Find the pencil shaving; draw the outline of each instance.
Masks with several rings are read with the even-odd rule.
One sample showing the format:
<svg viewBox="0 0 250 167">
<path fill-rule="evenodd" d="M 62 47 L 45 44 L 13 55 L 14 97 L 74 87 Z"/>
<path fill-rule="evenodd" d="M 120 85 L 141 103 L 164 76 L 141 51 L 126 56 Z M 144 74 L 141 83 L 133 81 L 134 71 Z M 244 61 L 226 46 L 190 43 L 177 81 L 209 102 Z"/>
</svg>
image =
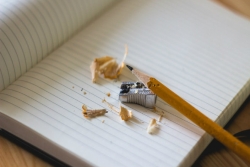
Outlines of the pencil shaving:
<svg viewBox="0 0 250 167">
<path fill-rule="evenodd" d="M 102 102 L 107 104 L 110 109 L 118 113 L 120 112 L 116 110 L 113 105 L 106 101 L 105 97 L 102 101 Z"/>
<path fill-rule="evenodd" d="M 152 119 L 149 124 L 147 130 L 148 133 L 151 134 L 154 132 L 157 126 L 157 124 L 156 119 Z"/>
<path fill-rule="evenodd" d="M 158 122 L 161 122 L 163 115 L 160 115 L 158 119 Z"/>
<path fill-rule="evenodd" d="M 132 112 L 121 106 L 120 107 L 120 113 L 119 114 L 122 120 L 127 121 L 131 118 L 132 118 Z"/>
<path fill-rule="evenodd" d="M 153 112 L 158 113 L 156 114 L 164 115 L 164 112 L 162 111 L 157 110 L 157 108 L 155 106 L 153 109 Z"/>
<path fill-rule="evenodd" d="M 128 49 L 127 50 L 127 45 L 125 45 L 125 53 L 123 59 L 119 65 L 114 58 L 109 56 L 105 56 L 103 57 L 97 58 L 91 63 L 90 68 L 92 80 L 92 82 L 96 82 L 96 81 L 98 78 L 98 76 L 105 78 L 111 79 L 115 79 L 120 75 L 121 71 L 124 66 L 124 62 L 127 55 Z"/>
<path fill-rule="evenodd" d="M 92 118 L 98 116 L 103 115 L 108 112 L 105 110 L 107 109 L 99 109 L 93 110 L 87 109 L 87 106 L 86 105 L 82 105 L 82 112 L 84 117 L 87 118 Z"/>
</svg>

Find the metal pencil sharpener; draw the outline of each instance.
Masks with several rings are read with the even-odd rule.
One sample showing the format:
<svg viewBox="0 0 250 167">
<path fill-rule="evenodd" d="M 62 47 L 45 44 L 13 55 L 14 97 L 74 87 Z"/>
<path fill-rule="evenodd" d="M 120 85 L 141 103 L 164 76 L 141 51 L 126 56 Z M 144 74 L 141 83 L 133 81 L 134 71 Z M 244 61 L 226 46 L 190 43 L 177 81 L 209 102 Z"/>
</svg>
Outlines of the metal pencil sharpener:
<svg viewBox="0 0 250 167">
<path fill-rule="evenodd" d="M 135 103 L 143 106 L 149 108 L 154 108 L 154 107 L 156 103 L 157 96 L 141 82 L 123 82 L 120 88 L 121 90 L 119 94 L 119 100 L 122 102 L 131 103 Z"/>
</svg>

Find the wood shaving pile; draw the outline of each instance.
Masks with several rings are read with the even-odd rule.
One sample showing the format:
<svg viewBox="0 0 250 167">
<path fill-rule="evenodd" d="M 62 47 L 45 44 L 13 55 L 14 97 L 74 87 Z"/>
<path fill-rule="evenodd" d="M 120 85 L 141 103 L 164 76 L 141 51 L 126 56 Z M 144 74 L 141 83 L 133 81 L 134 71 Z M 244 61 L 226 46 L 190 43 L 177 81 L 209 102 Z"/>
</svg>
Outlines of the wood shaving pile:
<svg viewBox="0 0 250 167">
<path fill-rule="evenodd" d="M 126 45 L 125 48 L 125 53 L 122 61 L 119 65 L 113 57 L 107 56 L 102 57 L 94 59 L 95 60 L 91 63 L 90 68 L 91 73 L 92 77 L 92 82 L 96 82 L 96 81 L 98 78 L 98 76 L 105 78 L 112 79 L 116 79 L 119 75 L 120 74 L 123 67 L 124 67 L 124 63 L 128 50 Z"/>
<path fill-rule="evenodd" d="M 119 75 L 124 66 L 124 62 L 128 52 L 128 48 L 125 44 L 125 51 L 123 59 L 119 65 L 114 58 L 110 56 L 106 56 L 98 58 L 95 58 L 93 62 L 91 63 L 90 68 L 92 80 L 93 83 L 100 77 L 111 79 L 117 79 Z M 104 98 L 102 102 L 107 104 L 111 110 L 115 111 L 115 112 L 119 113 L 120 116 L 122 120 L 127 121 L 131 118 L 132 118 L 132 111 L 131 111 L 124 107 L 120 105 L 120 111 L 115 110 L 114 106 L 109 103 L 108 103 Z M 82 107 L 84 117 L 93 117 L 98 115 L 102 115 L 106 113 L 106 109 L 96 110 L 88 110 L 86 106 L 84 104 Z M 157 124 L 156 119 L 152 119 L 149 124 L 147 128 L 147 132 L 151 134 L 152 133 L 153 133 L 157 126 Z M 158 119 L 159 123 L 160 122 L 164 113 L 162 113 Z M 159 112 L 155 107 L 154 109 L 155 112 Z M 105 94 L 109 97 L 110 97 L 110 93 Z M 104 123 L 104 120 L 101 122 Z M 138 93 L 138 91 L 134 93 Z M 86 92 L 83 93 L 86 94 Z"/>
</svg>

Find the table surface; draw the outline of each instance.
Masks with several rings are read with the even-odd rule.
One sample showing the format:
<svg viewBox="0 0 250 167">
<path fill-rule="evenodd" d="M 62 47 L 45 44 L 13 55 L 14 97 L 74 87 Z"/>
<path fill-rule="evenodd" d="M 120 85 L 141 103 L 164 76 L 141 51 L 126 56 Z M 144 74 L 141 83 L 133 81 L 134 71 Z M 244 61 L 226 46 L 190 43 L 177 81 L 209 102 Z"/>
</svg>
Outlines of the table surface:
<svg viewBox="0 0 250 167">
<path fill-rule="evenodd" d="M 41 167 L 52 166 L 34 155 L 21 148 L 15 144 L 11 142 L 0 136 L 0 167 L 11 167 L 18 166 L 37 167 Z M 193 165 L 193 167 L 197 167 L 220 166 L 220 167 L 227 166 L 250 166 L 250 163 L 247 163 L 240 159 L 239 157 L 229 150 L 220 145 L 219 145 L 217 141 L 213 140 L 210 144 Z M 250 96 L 225 127 L 230 133 L 234 134 L 243 130 L 250 129 L 250 122 L 249 124 L 250 116 Z M 230 10 L 242 16 L 250 19 L 250 0 L 214 0 L 215 2 L 225 6 Z M 250 139 L 244 142 L 250 146 Z"/>
</svg>

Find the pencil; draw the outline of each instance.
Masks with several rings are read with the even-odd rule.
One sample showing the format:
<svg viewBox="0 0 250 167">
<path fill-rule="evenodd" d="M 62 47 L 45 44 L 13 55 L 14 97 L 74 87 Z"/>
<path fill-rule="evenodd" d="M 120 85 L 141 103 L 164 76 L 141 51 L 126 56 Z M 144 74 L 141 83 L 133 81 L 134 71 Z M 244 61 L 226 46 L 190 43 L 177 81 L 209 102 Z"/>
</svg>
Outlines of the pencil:
<svg viewBox="0 0 250 167">
<path fill-rule="evenodd" d="M 168 88 L 156 79 L 147 75 L 132 67 L 128 65 L 127 66 L 138 79 L 146 85 L 150 90 L 167 103 L 178 111 L 180 112 L 197 125 L 216 139 L 220 142 L 225 146 L 230 149 L 234 152 L 240 157 L 248 162 L 250 162 L 250 148 L 243 143 L 228 132 L 225 130 L 219 125 L 206 116 L 183 99 Z"/>
</svg>

